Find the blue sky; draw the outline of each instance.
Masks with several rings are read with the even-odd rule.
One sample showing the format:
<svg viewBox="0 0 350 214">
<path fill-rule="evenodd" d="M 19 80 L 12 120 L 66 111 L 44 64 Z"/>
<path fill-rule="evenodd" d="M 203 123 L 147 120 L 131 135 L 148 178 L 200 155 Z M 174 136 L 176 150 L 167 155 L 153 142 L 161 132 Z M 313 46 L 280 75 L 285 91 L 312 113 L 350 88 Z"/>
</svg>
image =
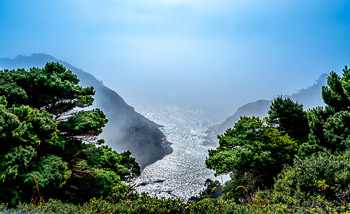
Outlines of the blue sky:
<svg viewBox="0 0 350 214">
<path fill-rule="evenodd" d="M 224 109 L 234 109 L 247 102 L 259 99 L 270 99 L 280 94 L 290 94 L 313 83 L 319 75 L 333 70 L 340 71 L 346 64 L 350 65 L 350 1 L 340 0 L 282 0 L 126 0 L 0 0 L 0 57 L 12 57 L 34 53 L 46 53 L 65 61 L 94 75 L 109 87 L 115 90 L 131 104 L 163 101 L 165 102 L 197 104 L 201 106 L 213 106 Z"/>
</svg>

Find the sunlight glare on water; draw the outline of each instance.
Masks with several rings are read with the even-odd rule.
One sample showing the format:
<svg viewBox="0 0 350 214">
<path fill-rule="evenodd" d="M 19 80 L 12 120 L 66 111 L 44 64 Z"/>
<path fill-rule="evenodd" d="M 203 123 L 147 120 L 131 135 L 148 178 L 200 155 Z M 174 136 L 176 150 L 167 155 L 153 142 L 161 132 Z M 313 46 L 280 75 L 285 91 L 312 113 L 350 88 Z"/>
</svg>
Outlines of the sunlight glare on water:
<svg viewBox="0 0 350 214">
<path fill-rule="evenodd" d="M 198 195 L 204 188 L 204 183 L 207 178 L 214 180 L 214 171 L 210 170 L 205 167 L 205 160 L 208 154 L 208 150 L 214 147 L 203 146 L 206 128 L 214 124 L 203 111 L 197 111 L 179 108 L 180 107 L 143 107 L 139 112 L 147 118 L 163 126 L 161 129 L 166 136 L 168 141 L 172 143 L 173 153 L 160 160 L 144 169 L 140 177 L 135 180 L 134 184 L 138 192 L 145 192 L 152 196 L 156 196 L 160 198 L 175 198 L 184 200 L 188 200 L 192 196 Z"/>
</svg>

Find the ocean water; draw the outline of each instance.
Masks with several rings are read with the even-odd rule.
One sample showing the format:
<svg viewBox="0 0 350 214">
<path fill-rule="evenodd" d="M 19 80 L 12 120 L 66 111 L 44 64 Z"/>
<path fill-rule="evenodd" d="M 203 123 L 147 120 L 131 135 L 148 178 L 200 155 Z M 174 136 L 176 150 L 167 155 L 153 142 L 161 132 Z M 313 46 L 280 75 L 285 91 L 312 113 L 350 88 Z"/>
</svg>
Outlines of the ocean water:
<svg viewBox="0 0 350 214">
<path fill-rule="evenodd" d="M 185 109 L 179 107 L 169 106 L 150 106 L 137 109 L 142 115 L 158 124 L 163 126 L 161 129 L 166 136 L 168 141 L 172 143 L 173 153 L 167 156 L 144 169 L 141 174 L 133 183 L 138 192 L 145 192 L 149 195 L 161 198 L 172 198 L 184 200 L 188 200 L 192 196 L 198 195 L 204 188 L 204 183 L 207 178 L 220 180 L 214 177 L 214 171 L 210 170 L 205 167 L 205 160 L 208 155 L 208 149 L 212 149 L 213 147 L 201 145 L 206 135 L 205 132 L 209 126 L 213 125 L 214 122 L 205 111 Z"/>
</svg>

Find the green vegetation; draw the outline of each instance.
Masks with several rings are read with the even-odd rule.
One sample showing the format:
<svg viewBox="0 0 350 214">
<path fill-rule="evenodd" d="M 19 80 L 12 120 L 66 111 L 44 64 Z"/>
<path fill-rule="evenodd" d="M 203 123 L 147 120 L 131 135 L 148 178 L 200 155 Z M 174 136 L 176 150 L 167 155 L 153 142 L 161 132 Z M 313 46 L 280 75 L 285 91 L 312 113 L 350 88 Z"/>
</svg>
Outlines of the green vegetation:
<svg viewBox="0 0 350 214">
<path fill-rule="evenodd" d="M 298 150 L 298 144 L 292 140 L 288 135 L 283 135 L 276 129 L 268 125 L 265 121 L 255 117 L 250 118 L 246 117 L 242 117 L 235 125 L 233 129 L 228 129 L 224 135 L 219 137 L 219 147 L 215 150 L 209 150 L 209 157 L 206 161 L 207 167 L 215 170 L 216 174 L 231 173 L 235 177 L 248 177 L 251 179 L 241 179 L 242 184 L 236 186 L 244 185 L 254 189 L 261 188 L 265 186 L 271 186 L 273 183 L 273 179 L 282 169 L 284 163 L 291 163 L 294 156 Z"/>
<path fill-rule="evenodd" d="M 22 69 L 0 71 L 0 166 L 0 202 L 14 206 L 24 202 L 38 203 L 51 198 L 77 203 L 87 201 L 93 197 L 107 196 L 114 186 L 139 174 L 140 168 L 128 152 L 119 154 L 106 146 L 95 146 L 104 142 L 97 139 L 107 121 L 103 112 L 97 109 L 87 111 L 78 109 L 92 105 L 94 92 L 92 87 L 84 88 L 78 85 L 79 81 L 77 77 L 58 63 L 48 63 L 43 69 L 33 68 L 28 71 Z"/>
<path fill-rule="evenodd" d="M 327 213 L 331 207 L 337 207 L 349 211 L 350 193 L 350 164 L 349 160 L 350 150 L 350 77 L 349 69 L 345 67 L 342 78 L 333 71 L 328 78 L 327 86 L 322 87 L 322 97 L 327 105 L 323 107 L 317 107 L 304 112 L 302 105 L 293 101 L 289 98 L 278 97 L 272 103 L 268 112 L 268 117 L 263 119 L 243 117 L 234 125 L 233 129 L 228 129 L 224 135 L 219 137 L 219 148 L 209 151 L 209 156 L 206 161 L 207 167 L 215 170 L 217 174 L 230 173 L 231 179 L 223 185 L 221 199 L 233 199 L 236 203 L 247 204 L 253 204 L 257 202 L 261 204 L 282 204 L 297 210 L 308 208 L 320 209 Z"/>
<path fill-rule="evenodd" d="M 134 188 L 122 182 L 129 180 L 140 174 L 140 169 L 128 151 L 120 154 L 103 144 L 103 140 L 97 138 L 107 121 L 103 112 L 97 109 L 87 111 L 80 109 L 93 104 L 93 88 L 80 88 L 78 78 L 58 63 L 49 63 L 42 69 L 0 71 L 0 210 L 19 212 L 52 213 L 343 213 L 350 212 L 350 73 L 347 67 L 343 70 L 343 76 L 339 76 L 333 72 L 329 76 L 327 85 L 322 88 L 322 95 L 326 105 L 305 111 L 302 105 L 288 98 L 278 97 L 272 102 L 266 118 L 243 117 L 219 138 L 219 147 L 210 151 L 206 163 L 207 168 L 215 170 L 215 174 L 230 174 L 231 179 L 222 185 L 219 181 L 207 180 L 205 190 L 198 196 L 193 198 L 188 202 L 172 199 L 157 199 L 136 192 Z"/>
<path fill-rule="evenodd" d="M 287 134 L 296 141 L 301 142 L 306 141 L 308 136 L 309 130 L 308 122 L 307 117 L 307 113 L 303 109 L 303 105 L 293 101 L 289 98 L 282 99 L 284 98 L 278 96 L 272 103 L 268 112 L 269 118 L 268 116 L 268 121 L 271 126 L 275 127 L 283 134 Z"/>
</svg>

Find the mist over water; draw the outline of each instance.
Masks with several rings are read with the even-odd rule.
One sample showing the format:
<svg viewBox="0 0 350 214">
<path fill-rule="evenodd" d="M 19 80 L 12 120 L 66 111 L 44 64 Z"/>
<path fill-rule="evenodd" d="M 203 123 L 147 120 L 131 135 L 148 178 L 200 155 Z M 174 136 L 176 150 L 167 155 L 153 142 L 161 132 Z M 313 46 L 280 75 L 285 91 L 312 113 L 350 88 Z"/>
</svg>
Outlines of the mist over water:
<svg viewBox="0 0 350 214">
<path fill-rule="evenodd" d="M 158 104 L 152 103 L 133 103 L 137 111 L 147 118 L 162 126 L 161 130 L 165 135 L 168 141 L 172 143 L 173 152 L 155 163 L 146 167 L 139 178 L 134 183 L 138 192 L 145 192 L 153 196 L 164 198 L 170 197 L 185 200 L 197 195 L 203 190 L 205 181 L 208 177 L 213 180 L 221 180 L 214 177 L 214 171 L 210 170 L 205 167 L 205 160 L 208 155 L 208 149 L 214 149 L 218 144 L 218 140 L 216 136 L 224 133 L 227 128 L 231 128 L 238 121 L 240 116 L 258 116 L 262 117 L 267 115 L 271 100 L 260 100 L 246 104 L 238 108 L 237 112 L 223 122 L 226 117 L 230 113 L 213 108 L 209 106 L 205 107 L 199 105 L 195 106 L 169 102 L 169 104 L 158 102 Z M 306 108 L 322 106 L 321 87 L 326 84 L 327 74 L 323 74 L 311 85 L 290 96 L 293 100 L 303 103 Z M 211 103 L 211 105 L 221 107 L 220 103 Z M 226 175 L 223 180 L 228 180 L 230 176 Z"/>
<path fill-rule="evenodd" d="M 31 0 L 33 1 L 1 1 L 0 12 L 1 23 L 0 28 L 0 57 L 14 57 L 19 54 L 44 53 L 50 54 L 79 68 L 93 75 L 106 86 L 120 95 L 122 100 L 149 119 L 160 125 L 168 141 L 172 143 L 173 152 L 160 160 L 164 156 L 151 146 L 151 140 L 146 140 L 147 136 L 155 139 L 154 144 L 159 146 L 159 139 L 163 139 L 163 135 L 155 124 L 140 127 L 142 119 L 136 119 L 132 108 L 125 106 L 131 114 L 115 113 L 120 107 L 103 98 L 101 102 L 109 108 L 110 121 L 105 130 L 114 135 L 112 139 L 105 131 L 106 142 L 124 142 L 114 147 L 117 151 L 130 150 L 123 139 L 135 139 L 139 144 L 133 144 L 135 154 L 139 152 L 146 156 L 152 156 L 151 161 L 144 161 L 144 165 L 153 163 L 144 169 L 141 176 L 134 182 L 137 190 L 161 197 L 170 197 L 186 199 L 200 192 L 207 178 L 213 178 L 213 172 L 205 167 L 205 160 L 211 147 L 202 146 L 207 128 L 215 124 L 219 124 L 235 113 L 238 107 L 257 100 L 270 100 L 280 95 L 290 95 L 300 89 L 313 84 L 314 80 L 322 73 L 342 70 L 343 66 L 349 63 L 350 33 L 350 1 L 312 0 L 263 1 L 253 0 L 242 1 L 222 0 L 140 0 L 136 1 L 114 0 L 99 1 L 95 0 L 57 1 Z M 132 128 L 118 128 L 122 122 Z M 306 100 L 310 101 L 315 96 L 309 96 Z M 234 126 L 230 119 L 228 126 Z M 149 126 L 154 128 L 145 132 Z M 133 135 L 139 130 L 140 135 Z M 131 125 L 130 118 L 134 121 Z"/>
<path fill-rule="evenodd" d="M 174 88 L 165 87 L 151 93 L 147 88 L 138 93 L 133 94 L 130 90 L 128 96 L 121 94 L 128 104 L 124 103 L 123 99 L 115 92 L 109 90 L 102 92 L 102 84 L 92 77 L 82 79 L 86 87 L 95 81 L 97 92 L 96 101 L 100 102 L 110 117 L 110 121 L 104 131 L 104 138 L 109 142 L 114 142 L 110 134 L 117 138 L 119 134 L 128 134 L 138 139 L 138 143 L 124 150 L 134 149 L 132 154 L 139 157 L 138 161 L 142 166 L 146 166 L 142 172 L 141 176 L 134 181 L 137 191 L 161 198 L 176 198 L 184 200 L 197 195 L 203 190 L 206 178 L 221 180 L 214 177 L 214 171 L 205 168 L 205 160 L 208 155 L 208 149 L 212 149 L 217 146 L 216 134 L 221 134 L 228 128 L 233 126 L 240 116 L 247 115 L 265 115 L 271 100 L 256 101 L 243 106 L 235 113 L 238 106 L 233 104 L 245 101 L 238 98 L 246 93 L 244 89 L 237 91 L 237 98 L 217 94 L 215 97 L 215 92 L 208 93 L 204 91 L 198 96 L 196 92 L 185 88 L 179 91 Z M 134 116 L 126 113 L 130 111 L 135 113 L 132 107 L 138 112 L 153 122 L 150 122 L 161 135 L 162 140 L 164 135 L 171 144 L 173 152 L 163 158 L 160 148 L 152 146 L 152 131 L 145 133 L 147 126 L 139 126 L 143 120 L 134 120 L 134 125 L 123 129 L 118 128 L 122 121 L 129 124 Z M 311 87 L 302 86 L 304 89 L 292 95 L 292 98 L 310 107 L 322 105 L 321 88 L 326 82 L 327 74 L 323 74 Z M 41 59 L 41 67 L 48 58 L 52 60 L 51 56 L 41 54 L 28 57 L 18 57 L 13 62 L 21 63 L 11 67 L 35 66 L 31 64 L 25 64 L 25 59 L 33 64 L 33 58 Z M 202 145 L 207 140 L 206 131 L 213 125 L 222 123 L 227 117 L 233 115 L 230 120 L 226 120 L 220 127 L 221 133 L 215 132 L 213 135 L 214 143 Z M 140 159 L 143 155 L 151 157 L 151 161 L 141 163 Z M 141 130 L 136 137 L 128 131 L 135 129 Z M 118 151 L 123 145 L 119 144 L 112 147 Z M 0 60 L 0 64 L 6 62 L 12 62 L 8 59 Z M 158 131 L 158 126 L 154 122 L 161 126 L 161 130 L 165 135 Z M 84 76 L 81 72 L 69 65 L 73 71 L 74 70 Z M 120 112 L 116 113 L 117 108 L 121 108 Z M 130 139 L 127 135 L 125 139 Z M 124 139 L 120 142 L 125 143 Z"/>
<path fill-rule="evenodd" d="M 173 153 L 164 157 L 164 158 L 147 167 L 142 171 L 141 176 L 134 181 L 137 191 L 141 192 L 145 192 L 152 196 L 156 196 L 160 198 L 167 198 L 171 197 L 186 200 L 193 196 L 198 195 L 204 188 L 206 178 L 215 179 L 213 170 L 210 170 L 205 167 L 205 160 L 208 155 L 208 150 L 214 147 L 203 146 L 202 143 L 206 135 L 205 131 L 210 126 L 214 124 L 215 115 L 208 115 L 206 111 L 186 109 L 180 107 L 172 106 L 149 105 L 147 106 L 139 106 L 138 110 L 141 114 L 162 126 L 162 130 L 166 136 L 168 141 L 172 143 Z"/>
</svg>

